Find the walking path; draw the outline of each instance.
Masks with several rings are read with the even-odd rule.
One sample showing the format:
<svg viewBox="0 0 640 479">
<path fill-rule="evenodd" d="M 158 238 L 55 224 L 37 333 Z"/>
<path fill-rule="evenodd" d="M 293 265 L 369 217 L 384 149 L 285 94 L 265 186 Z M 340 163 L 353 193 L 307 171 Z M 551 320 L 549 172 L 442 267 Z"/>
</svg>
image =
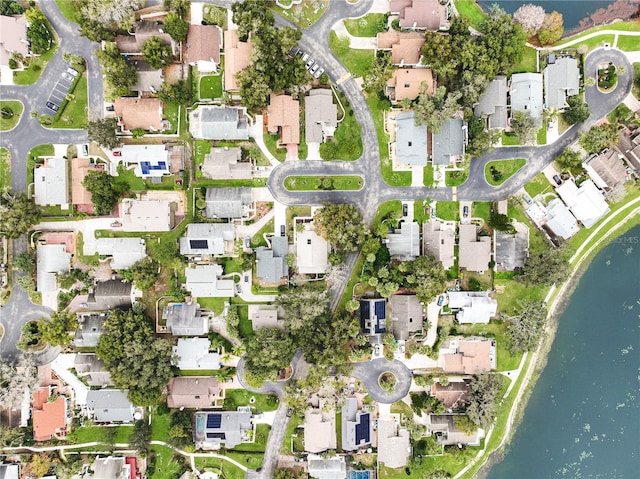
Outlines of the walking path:
<svg viewBox="0 0 640 479">
<path fill-rule="evenodd" d="M 249 136 L 253 138 L 256 144 L 265 156 L 270 162 L 272 166 L 276 166 L 280 164 L 280 163 L 271 153 L 266 146 L 264 142 L 264 123 L 262 115 L 256 115 L 254 122 L 249 126 Z"/>
<path fill-rule="evenodd" d="M 344 24 L 344 20 L 340 20 L 332 26 L 332 30 L 340 37 L 345 36 L 349 38 L 350 44 L 350 49 L 359 49 L 370 50 L 375 49 L 377 45 L 377 41 L 376 37 L 359 37 L 353 36 L 349 33 Z"/>
<path fill-rule="evenodd" d="M 617 44 L 618 36 L 636 36 L 640 37 L 640 32 L 625 31 L 615 30 L 606 29 L 593 32 L 583 36 L 578 37 L 556 46 L 550 47 L 545 47 L 545 50 L 559 50 L 564 49 L 570 46 L 584 42 L 586 40 L 603 35 L 614 35 L 614 45 Z"/>
</svg>

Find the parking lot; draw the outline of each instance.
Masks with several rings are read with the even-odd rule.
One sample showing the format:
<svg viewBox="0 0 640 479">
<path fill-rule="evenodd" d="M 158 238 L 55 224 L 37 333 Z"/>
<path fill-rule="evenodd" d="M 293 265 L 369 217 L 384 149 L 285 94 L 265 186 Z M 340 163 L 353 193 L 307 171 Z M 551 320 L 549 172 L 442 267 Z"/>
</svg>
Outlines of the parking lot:
<svg viewBox="0 0 640 479">
<path fill-rule="evenodd" d="M 66 97 L 73 82 L 78 73 L 78 72 L 70 68 L 66 68 L 61 74 L 46 103 L 47 114 L 55 114 L 59 109 L 62 103 Z"/>
</svg>

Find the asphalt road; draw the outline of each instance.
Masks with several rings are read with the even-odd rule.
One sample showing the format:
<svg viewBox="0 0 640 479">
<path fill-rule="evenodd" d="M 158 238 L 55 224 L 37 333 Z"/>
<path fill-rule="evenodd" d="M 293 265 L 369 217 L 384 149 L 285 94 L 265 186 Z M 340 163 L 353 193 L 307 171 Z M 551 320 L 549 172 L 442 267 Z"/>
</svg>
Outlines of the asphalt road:
<svg viewBox="0 0 640 479">
<path fill-rule="evenodd" d="M 368 394 L 377 402 L 384 404 L 390 404 L 400 400 L 408 394 L 411 385 L 412 377 L 412 372 L 401 362 L 397 360 L 389 361 L 384 358 L 378 358 L 367 362 L 355 363 L 351 374 L 363 382 Z M 388 392 L 381 388 L 378 381 L 380 375 L 388 371 L 396 376 L 396 385 L 392 392 Z"/>
</svg>

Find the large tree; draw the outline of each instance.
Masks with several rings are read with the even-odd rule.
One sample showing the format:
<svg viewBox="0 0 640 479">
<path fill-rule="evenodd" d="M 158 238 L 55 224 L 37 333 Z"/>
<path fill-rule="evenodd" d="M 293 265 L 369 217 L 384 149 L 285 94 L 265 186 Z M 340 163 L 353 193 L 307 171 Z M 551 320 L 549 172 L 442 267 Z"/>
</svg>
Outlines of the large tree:
<svg viewBox="0 0 640 479">
<path fill-rule="evenodd" d="M 580 167 L 582 162 L 580 153 L 571 149 L 567 147 L 559 156 L 557 156 L 555 160 L 558 165 L 563 171 L 568 171 Z"/>
<path fill-rule="evenodd" d="M 616 126 L 611 124 L 603 124 L 599 126 L 593 126 L 585 133 L 580 135 L 579 143 L 585 150 L 588 153 L 599 153 L 614 144 L 618 141 L 618 131 Z"/>
<path fill-rule="evenodd" d="M 90 171 L 85 177 L 82 183 L 85 188 L 92 194 L 92 201 L 96 214 L 101 215 L 110 215 L 115 205 L 118 201 L 128 190 L 128 186 L 125 182 L 119 181 L 107 172 L 103 171 Z"/>
<path fill-rule="evenodd" d="M 538 32 L 538 39 L 542 45 L 549 45 L 554 43 L 560 39 L 564 33 L 563 20 L 563 15 L 556 11 L 546 14 L 544 21 Z"/>
<path fill-rule="evenodd" d="M 49 319 L 42 318 L 39 322 L 38 327 L 40 331 L 42 340 L 54 346 L 70 346 L 72 338 L 68 332 L 75 331 L 78 327 L 78 321 L 76 315 L 68 311 L 52 312 Z"/>
<path fill-rule="evenodd" d="M 13 0 L 0 0 L 0 15 L 6 16 L 19 15 L 23 13 L 25 9 L 17 1 Z"/>
<path fill-rule="evenodd" d="M 238 35 L 245 37 L 251 33 L 255 32 L 262 28 L 268 27 L 274 25 L 274 17 L 269 7 L 274 3 L 272 0 L 245 0 L 232 3 L 231 10 L 233 15 L 232 19 L 233 23 L 237 25 L 238 29 Z"/>
<path fill-rule="evenodd" d="M 460 108 L 458 101 L 462 97 L 462 92 L 448 92 L 445 86 L 438 87 L 432 96 L 427 94 L 428 85 L 422 84 L 420 90 L 420 94 L 414 106 L 416 124 L 420 125 L 422 124 L 426 125 L 428 129 L 434 133 L 438 133 L 444 124 L 451 119 Z"/>
<path fill-rule="evenodd" d="M 164 25 L 163 30 L 168 34 L 176 41 L 180 42 L 185 40 L 187 36 L 189 28 L 189 23 L 182 19 L 180 15 L 176 12 L 172 12 L 174 11 L 168 13 L 164 21 Z"/>
<path fill-rule="evenodd" d="M 568 277 L 571 268 L 568 261 L 569 253 L 565 246 L 556 248 L 546 248 L 541 252 L 535 253 L 533 251 L 527 259 L 521 275 L 516 277 L 529 286 L 544 285 L 550 285 L 564 281 Z"/>
<path fill-rule="evenodd" d="M 510 122 L 512 129 L 518 140 L 522 144 L 530 144 L 534 143 L 536 137 L 536 133 L 539 127 L 538 121 L 534 118 L 533 118 L 529 112 L 516 111 L 513 115 Z"/>
<path fill-rule="evenodd" d="M 29 25 L 27 32 L 27 37 L 29 41 L 29 46 L 32 53 L 39 54 L 43 54 L 49 50 L 54 40 L 51 32 L 49 29 L 48 22 L 44 14 L 41 10 L 35 8 L 31 8 L 24 14 Z"/>
<path fill-rule="evenodd" d="M 100 337 L 96 350 L 97 356 L 104 361 L 105 366 L 111 373 L 112 379 L 116 387 L 129 390 L 129 399 L 136 405 L 144 406 L 157 404 L 161 399 L 163 389 L 173 375 L 171 368 L 171 360 L 173 355 L 172 344 L 168 341 L 155 337 L 153 331 L 150 320 L 143 314 L 131 311 L 112 310 L 104 323 L 104 332 Z"/>
<path fill-rule="evenodd" d="M 20 408 L 26 393 L 29 397 L 32 391 L 38 383 L 37 370 L 33 356 L 27 353 L 22 353 L 18 358 L 18 362 L 14 365 L 7 361 L 0 361 L 0 404 L 6 407 L 15 409 Z"/>
<path fill-rule="evenodd" d="M 562 114 L 565 121 L 571 125 L 586 121 L 590 115 L 589 105 L 583 101 L 581 95 L 573 95 L 567 99 L 568 107 Z"/>
<path fill-rule="evenodd" d="M 0 233 L 9 239 L 14 239 L 18 238 L 28 231 L 32 226 L 40 221 L 41 212 L 41 208 L 33 203 L 24 192 L 15 193 L 7 192 L 3 192 L 0 196 Z"/>
<path fill-rule="evenodd" d="M 122 275 L 128 280 L 132 281 L 138 289 L 145 291 L 153 287 L 157 280 L 159 272 L 159 263 L 150 257 L 146 257 L 137 262 L 126 271 L 122 272 Z"/>
<path fill-rule="evenodd" d="M 479 427 L 486 430 L 490 427 L 496 417 L 500 399 L 499 395 L 502 385 L 502 376 L 498 374 L 486 373 L 481 373 L 474 376 L 469 383 L 468 391 L 469 393 L 469 405 L 467 409 L 467 414 L 470 420 Z"/>
<path fill-rule="evenodd" d="M 530 36 L 535 35 L 543 25 L 545 18 L 545 12 L 544 8 L 538 5 L 528 4 L 524 4 L 515 11 L 513 15 L 513 20 L 521 25 L 524 31 Z"/>
<path fill-rule="evenodd" d="M 120 146 L 120 141 L 117 135 L 117 119 L 112 117 L 94 121 L 90 121 L 88 125 L 88 131 L 87 133 L 90 140 L 95 142 L 100 146 L 112 150 Z"/>
<path fill-rule="evenodd" d="M 436 296 L 442 293 L 445 289 L 447 278 L 441 262 L 436 260 L 433 256 L 419 256 L 415 260 L 407 262 L 400 263 L 399 268 L 405 280 L 403 284 L 410 289 L 414 289 L 419 300 L 426 303 L 431 301 Z"/>
<path fill-rule="evenodd" d="M 134 12 L 139 9 L 144 2 L 140 0 L 81 0 L 80 12 L 81 16 L 90 21 L 96 23 L 105 28 L 121 28 L 126 30 L 133 24 L 134 18 Z"/>
<path fill-rule="evenodd" d="M 314 216 L 314 223 L 316 232 L 339 250 L 349 252 L 357 251 L 363 243 L 368 233 L 368 228 L 363 222 L 362 216 L 360 212 L 354 205 L 348 204 L 325 204 L 323 208 L 317 210 Z"/>
<path fill-rule="evenodd" d="M 172 62 L 173 56 L 170 45 L 165 44 L 161 37 L 156 36 L 152 36 L 144 42 L 141 49 L 143 56 L 151 68 L 159 69 Z"/>
<path fill-rule="evenodd" d="M 245 342 L 246 347 L 245 364 L 246 370 L 252 374 L 256 379 L 263 380 L 274 380 L 279 370 L 286 368 L 290 364 L 296 349 L 292 337 L 285 332 L 278 328 L 261 328 Z"/>
<path fill-rule="evenodd" d="M 385 51 L 377 51 L 376 58 L 371 69 L 364 77 L 363 89 L 373 92 L 379 92 L 384 91 L 388 80 L 391 78 L 394 68 L 389 52 Z"/>
<path fill-rule="evenodd" d="M 125 58 L 121 55 L 117 45 L 113 42 L 105 42 L 103 49 L 96 50 L 96 55 L 102 67 L 106 79 L 113 91 L 113 96 L 122 96 L 130 93 L 129 88 L 135 84 L 137 80 L 137 75 L 135 67 L 127 62 Z"/>
<path fill-rule="evenodd" d="M 507 335 L 508 339 L 508 348 L 511 353 L 515 353 L 529 351 L 533 351 L 537 346 L 543 334 L 547 313 L 545 305 L 540 301 L 529 301 L 515 309 L 515 315 L 508 317 Z"/>
</svg>

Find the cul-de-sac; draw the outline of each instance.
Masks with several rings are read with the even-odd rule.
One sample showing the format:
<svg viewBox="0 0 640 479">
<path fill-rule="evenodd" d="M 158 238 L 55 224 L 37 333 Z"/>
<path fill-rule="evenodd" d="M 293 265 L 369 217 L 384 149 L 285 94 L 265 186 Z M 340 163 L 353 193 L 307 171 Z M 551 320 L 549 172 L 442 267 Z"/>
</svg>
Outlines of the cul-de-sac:
<svg viewBox="0 0 640 479">
<path fill-rule="evenodd" d="M 554 339 L 556 307 L 577 282 L 576 275 L 615 230 L 640 218 L 640 28 L 638 0 L 623 1 L 568 28 L 560 12 L 524 2 L 511 12 L 469 0 L 0 0 L 0 478 L 119 479 L 298 479 L 472 478 L 483 474 L 512 437 Z"/>
</svg>

